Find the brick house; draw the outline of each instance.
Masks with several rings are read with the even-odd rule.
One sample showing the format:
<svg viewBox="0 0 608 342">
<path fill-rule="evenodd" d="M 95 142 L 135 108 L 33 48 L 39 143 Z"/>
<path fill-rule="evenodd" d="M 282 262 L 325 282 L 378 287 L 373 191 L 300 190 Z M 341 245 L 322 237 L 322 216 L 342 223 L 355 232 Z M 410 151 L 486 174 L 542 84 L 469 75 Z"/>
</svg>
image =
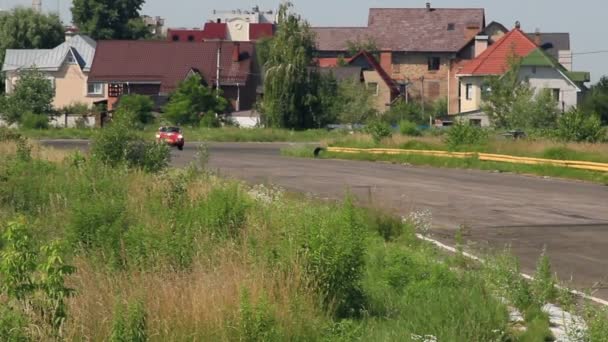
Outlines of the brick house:
<svg viewBox="0 0 608 342">
<path fill-rule="evenodd" d="M 317 37 L 317 53 L 319 65 L 330 66 L 342 57 L 348 57 L 350 43 L 355 42 L 365 43 L 370 42 L 377 46 L 381 66 L 399 86 L 402 94 L 409 100 L 430 102 L 443 98 L 457 105 L 458 89 L 458 81 L 454 74 L 454 67 L 463 60 L 474 58 L 475 38 L 485 26 L 485 9 L 461 9 L 433 8 L 428 2 L 426 8 L 371 8 L 369 12 L 368 25 L 364 27 L 317 27 L 311 28 Z"/>
<path fill-rule="evenodd" d="M 218 84 L 218 65 L 219 67 L 219 84 L 224 96 L 231 103 L 231 110 L 238 111 L 251 109 L 256 99 L 256 88 L 259 83 L 259 77 L 252 73 L 254 50 L 254 43 L 216 42 L 202 42 L 196 43 L 161 41 L 99 41 L 89 77 L 89 83 L 101 83 L 107 89 L 108 109 L 112 108 L 123 94 L 138 94 L 150 96 L 160 104 L 176 89 L 180 82 L 193 73 L 199 73 L 209 86 L 214 87 Z M 218 53 L 221 58 L 218 64 Z"/>
</svg>

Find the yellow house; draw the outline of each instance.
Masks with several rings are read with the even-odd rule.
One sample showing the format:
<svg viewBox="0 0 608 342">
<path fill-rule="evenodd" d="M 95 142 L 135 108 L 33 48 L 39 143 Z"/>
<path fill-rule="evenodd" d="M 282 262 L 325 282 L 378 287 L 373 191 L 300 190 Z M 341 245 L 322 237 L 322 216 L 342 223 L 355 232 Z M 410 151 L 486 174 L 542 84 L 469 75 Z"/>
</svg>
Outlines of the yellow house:
<svg viewBox="0 0 608 342">
<path fill-rule="evenodd" d="M 7 50 L 2 70 L 5 74 L 6 93 L 11 95 L 18 80 L 20 70 L 36 69 L 44 73 L 55 88 L 55 97 L 52 105 L 57 109 L 78 103 L 90 106 L 95 102 L 105 99 L 105 90 L 102 83 L 88 83 L 88 76 L 95 54 L 96 42 L 88 36 L 76 35 L 72 37 L 66 37 L 66 41 L 53 49 L 25 49 L 17 50 L 11 49 Z"/>
</svg>

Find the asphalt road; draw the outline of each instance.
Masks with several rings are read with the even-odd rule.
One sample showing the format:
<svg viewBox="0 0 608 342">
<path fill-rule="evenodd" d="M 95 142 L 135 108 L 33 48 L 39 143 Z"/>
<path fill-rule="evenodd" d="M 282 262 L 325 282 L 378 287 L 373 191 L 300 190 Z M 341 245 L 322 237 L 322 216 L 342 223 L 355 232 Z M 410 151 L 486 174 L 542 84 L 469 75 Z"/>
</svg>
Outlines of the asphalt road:
<svg viewBox="0 0 608 342">
<path fill-rule="evenodd" d="M 320 198 L 340 199 L 348 189 L 364 204 L 379 207 L 397 214 L 404 215 L 413 210 L 431 210 L 433 218 L 432 236 L 446 243 L 453 244 L 456 230 L 462 224 L 467 226 L 465 237 L 476 250 L 504 248 L 508 244 L 521 261 L 523 272 L 533 273 L 537 259 L 545 246 L 559 278 L 570 280 L 580 289 L 598 288 L 594 295 L 608 300 L 608 285 L 604 289 L 602 283 L 608 284 L 608 187 L 582 182 L 470 170 L 441 169 L 354 161 L 288 158 L 280 156 L 280 148 L 289 144 L 231 143 L 210 144 L 210 168 L 222 175 L 244 180 L 251 183 L 274 183 L 289 190 L 312 194 Z M 190 144 L 182 151 L 173 150 L 172 154 L 174 166 L 184 166 L 193 160 L 197 146 Z M 86 148 L 87 142 L 48 141 L 44 143 L 58 148 Z"/>
</svg>

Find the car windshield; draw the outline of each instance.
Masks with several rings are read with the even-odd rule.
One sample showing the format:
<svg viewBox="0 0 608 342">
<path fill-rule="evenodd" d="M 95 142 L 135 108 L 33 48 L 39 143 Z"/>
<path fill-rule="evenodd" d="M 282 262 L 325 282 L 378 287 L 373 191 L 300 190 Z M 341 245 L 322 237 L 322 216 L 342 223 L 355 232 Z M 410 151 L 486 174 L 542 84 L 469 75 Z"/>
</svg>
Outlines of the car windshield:
<svg viewBox="0 0 608 342">
<path fill-rule="evenodd" d="M 162 127 L 161 129 L 160 127 L 160 132 L 165 133 L 179 133 L 181 132 L 179 128 L 177 127 Z"/>
</svg>

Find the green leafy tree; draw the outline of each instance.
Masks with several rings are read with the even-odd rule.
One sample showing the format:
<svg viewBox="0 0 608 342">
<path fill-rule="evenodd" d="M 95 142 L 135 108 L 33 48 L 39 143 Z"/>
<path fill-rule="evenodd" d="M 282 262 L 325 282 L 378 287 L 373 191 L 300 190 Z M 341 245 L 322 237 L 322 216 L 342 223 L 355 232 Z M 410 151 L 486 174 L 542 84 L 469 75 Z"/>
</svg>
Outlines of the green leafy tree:
<svg viewBox="0 0 608 342">
<path fill-rule="evenodd" d="M 557 138 L 564 141 L 587 142 L 593 143 L 601 141 L 606 138 L 606 130 L 603 126 L 599 116 L 595 114 L 587 114 L 580 110 L 573 109 L 563 114 L 559 119 L 556 134 Z"/>
<path fill-rule="evenodd" d="M 95 39 L 134 39 L 149 38 L 151 33 L 140 16 L 139 12 L 144 4 L 145 0 L 74 0 L 71 10 L 74 23 L 83 32 Z"/>
<path fill-rule="evenodd" d="M 313 106 L 311 101 L 317 101 L 316 94 L 311 93 L 309 72 L 308 67 L 312 64 L 312 60 L 315 43 L 314 35 L 311 31 L 308 23 L 299 16 L 289 11 L 293 6 L 290 2 L 286 2 L 279 8 L 277 33 L 269 45 L 268 59 L 265 64 L 264 95 L 261 106 L 264 122 L 268 127 L 280 127 L 296 129 L 315 127 L 314 120 L 310 110 Z"/>
<path fill-rule="evenodd" d="M 42 72 L 33 69 L 31 70 L 24 70 L 20 72 L 12 94 L 2 98 L 0 102 L 0 109 L 2 114 L 2 118 L 10 124 L 15 123 L 21 123 L 25 120 L 27 122 L 48 122 L 49 116 L 54 113 L 52 103 L 55 93 L 54 87 Z M 32 117 L 32 115 L 37 116 L 39 117 Z"/>
<path fill-rule="evenodd" d="M 350 56 L 353 56 L 362 51 L 366 51 L 372 54 L 377 58 L 378 52 L 379 54 L 379 49 L 374 39 L 370 37 L 365 38 L 367 39 L 361 40 L 353 40 L 355 41 L 348 40 L 346 43 L 347 47 L 347 51 Z"/>
<path fill-rule="evenodd" d="M 18 7 L 9 12 L 0 13 L 0 60 L 4 61 L 5 53 L 7 49 L 48 49 L 53 48 L 60 44 L 64 41 L 64 29 L 60 19 L 57 15 L 53 14 L 48 15 L 36 12 L 31 9 Z"/>
<path fill-rule="evenodd" d="M 164 109 L 164 117 L 171 122 L 175 124 L 189 124 L 198 125 L 201 120 L 201 114 L 213 116 L 217 113 L 222 113 L 227 109 L 228 105 L 227 100 L 205 85 L 202 78 L 198 75 L 193 75 L 181 83 L 175 92 L 171 95 L 168 103 Z"/>
<path fill-rule="evenodd" d="M 148 96 L 136 94 L 130 95 L 125 95 L 121 97 L 119 103 L 118 108 L 119 112 L 125 110 L 134 114 L 135 115 L 134 119 L 139 123 L 146 124 L 151 122 L 154 118 L 152 112 L 154 109 L 154 103 L 152 99 Z"/>
<path fill-rule="evenodd" d="M 604 125 L 608 125 L 608 76 L 603 76 L 596 84 L 592 86 L 590 91 L 585 100 L 583 106 L 583 111 L 589 113 L 597 113 L 601 120 Z"/>
<path fill-rule="evenodd" d="M 377 111 L 374 105 L 373 96 L 359 80 L 346 80 L 339 83 L 338 88 L 337 110 L 339 117 L 339 122 L 347 124 L 357 124 L 366 122 L 369 119 L 377 116 Z"/>
<path fill-rule="evenodd" d="M 315 128 L 320 128 L 337 121 L 338 115 L 336 104 L 338 100 L 338 82 L 332 73 L 324 74 L 317 72 L 311 72 L 309 76 L 309 81 L 310 93 L 307 102 L 309 106 L 309 111 Z"/>
<path fill-rule="evenodd" d="M 400 100 L 393 104 L 389 110 L 383 114 L 383 119 L 393 125 L 397 124 L 403 120 L 418 124 L 423 124 L 428 122 L 428 119 L 424 118 L 420 104 L 413 102 L 407 102 Z"/>
</svg>

